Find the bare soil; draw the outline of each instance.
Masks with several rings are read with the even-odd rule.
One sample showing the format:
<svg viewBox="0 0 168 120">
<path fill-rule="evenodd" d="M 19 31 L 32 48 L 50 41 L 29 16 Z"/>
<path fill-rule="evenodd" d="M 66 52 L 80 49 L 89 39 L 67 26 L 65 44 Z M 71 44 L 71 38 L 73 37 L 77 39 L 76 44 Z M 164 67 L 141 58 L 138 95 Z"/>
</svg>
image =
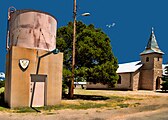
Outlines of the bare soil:
<svg viewBox="0 0 168 120">
<path fill-rule="evenodd" d="M 87 92 L 93 93 L 96 93 L 110 95 L 127 96 L 139 98 L 141 99 L 137 100 L 125 101 L 128 102 L 136 102 L 140 103 L 140 105 L 132 107 L 124 108 L 101 108 L 82 110 L 73 110 L 69 109 L 59 110 L 53 110 L 46 112 L 47 111 L 43 111 L 40 113 L 14 113 L 5 111 L 1 111 L 0 114 L 0 120 L 168 120 L 168 93 L 164 93 L 148 91 L 135 91 L 137 92 L 131 91 L 116 91 L 106 90 L 100 91 L 102 90 L 97 90 L 91 91 L 91 90 Z M 78 93 L 78 92 L 79 91 L 75 92 Z"/>
</svg>

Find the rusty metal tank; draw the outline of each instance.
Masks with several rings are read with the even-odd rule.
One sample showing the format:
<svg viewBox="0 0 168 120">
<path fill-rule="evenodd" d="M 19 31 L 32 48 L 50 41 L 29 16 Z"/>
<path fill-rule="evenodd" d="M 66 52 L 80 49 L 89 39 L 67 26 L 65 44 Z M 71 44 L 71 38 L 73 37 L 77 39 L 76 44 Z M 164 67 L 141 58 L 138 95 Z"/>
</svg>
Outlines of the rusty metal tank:
<svg viewBox="0 0 168 120">
<path fill-rule="evenodd" d="M 9 24 L 9 48 L 12 46 L 17 46 L 26 48 L 39 49 L 50 51 L 51 51 L 56 48 L 56 37 L 57 21 L 52 15 L 40 11 L 30 10 L 15 10 L 17 11 L 13 11 L 10 13 Z"/>
</svg>

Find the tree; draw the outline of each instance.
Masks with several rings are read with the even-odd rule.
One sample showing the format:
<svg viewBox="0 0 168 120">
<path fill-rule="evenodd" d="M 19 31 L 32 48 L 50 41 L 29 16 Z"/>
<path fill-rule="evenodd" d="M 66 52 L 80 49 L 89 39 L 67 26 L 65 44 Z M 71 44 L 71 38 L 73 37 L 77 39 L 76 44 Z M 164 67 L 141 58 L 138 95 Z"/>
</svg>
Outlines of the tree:
<svg viewBox="0 0 168 120">
<path fill-rule="evenodd" d="M 162 79 L 163 81 L 161 85 L 163 87 L 161 89 L 166 91 L 167 89 L 168 91 L 168 66 L 167 66 L 163 69 L 165 69 L 165 75 L 162 76 Z"/>
<path fill-rule="evenodd" d="M 5 87 L 5 80 L 1 80 L 3 81 L 0 80 L 0 89 L 1 87 Z"/>
<path fill-rule="evenodd" d="M 88 82 L 98 83 L 107 84 L 110 86 L 114 86 L 114 85 L 118 79 L 118 74 L 117 76 L 116 71 L 118 67 L 118 63 L 117 58 L 113 55 L 109 37 L 100 29 L 95 28 L 93 24 L 87 25 L 79 21 L 78 23 L 77 21 L 76 36 L 77 34 L 76 43 L 75 74 L 75 79 L 76 81 L 85 80 Z M 62 27 L 58 29 L 57 36 L 57 47 L 60 51 L 64 52 L 64 59 L 63 74 L 63 78 L 65 83 L 68 84 L 67 80 L 70 80 L 71 74 L 72 51 L 72 47 L 73 29 L 73 23 L 69 22 L 67 26 Z"/>
</svg>

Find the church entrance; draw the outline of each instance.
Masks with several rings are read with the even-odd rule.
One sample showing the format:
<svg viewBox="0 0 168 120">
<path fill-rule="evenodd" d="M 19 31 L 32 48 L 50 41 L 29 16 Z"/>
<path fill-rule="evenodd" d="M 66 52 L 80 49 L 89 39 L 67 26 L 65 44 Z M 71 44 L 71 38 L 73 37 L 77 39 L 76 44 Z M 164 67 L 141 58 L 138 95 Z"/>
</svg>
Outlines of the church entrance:
<svg viewBox="0 0 168 120">
<path fill-rule="evenodd" d="M 160 88 L 160 77 L 157 77 L 156 82 L 156 90 L 159 90 Z"/>
</svg>

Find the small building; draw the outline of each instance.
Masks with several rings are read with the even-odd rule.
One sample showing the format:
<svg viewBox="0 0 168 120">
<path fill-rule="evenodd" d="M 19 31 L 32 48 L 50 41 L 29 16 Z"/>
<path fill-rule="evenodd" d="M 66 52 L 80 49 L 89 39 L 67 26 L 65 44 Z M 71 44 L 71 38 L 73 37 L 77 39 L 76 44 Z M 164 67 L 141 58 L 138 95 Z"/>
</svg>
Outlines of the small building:
<svg viewBox="0 0 168 120">
<path fill-rule="evenodd" d="M 163 59 L 162 56 L 164 54 L 160 49 L 157 43 L 156 38 L 154 32 L 154 30 L 152 29 L 150 37 L 147 44 L 146 48 L 140 55 L 141 60 L 139 61 L 131 62 L 127 63 L 119 64 L 119 68 L 117 69 L 117 73 L 119 76 L 119 78 L 116 84 L 115 88 L 111 88 L 113 89 L 117 89 L 134 90 L 132 91 L 141 90 L 151 90 L 156 91 L 154 90 L 160 89 L 160 83 L 162 82 L 160 78 L 162 75 L 164 71 L 163 70 L 165 66 L 165 65 L 162 64 Z M 103 85 L 99 83 L 99 84 L 88 83 L 86 88 L 89 89 L 109 89 L 108 85 Z"/>
<path fill-rule="evenodd" d="M 55 105 L 61 103 L 62 93 L 62 79 L 63 57 L 63 53 L 56 54 L 56 39 L 57 22 L 56 18 L 49 14 L 44 12 L 33 10 L 14 10 L 9 10 L 8 21 L 8 25 L 7 38 L 6 42 L 7 44 L 6 67 L 5 92 L 5 101 L 10 108 L 21 107 L 39 107 L 49 105 Z"/>
<path fill-rule="evenodd" d="M 1 72 L 0 73 L 0 81 L 3 81 L 5 78 L 5 73 Z"/>
</svg>

